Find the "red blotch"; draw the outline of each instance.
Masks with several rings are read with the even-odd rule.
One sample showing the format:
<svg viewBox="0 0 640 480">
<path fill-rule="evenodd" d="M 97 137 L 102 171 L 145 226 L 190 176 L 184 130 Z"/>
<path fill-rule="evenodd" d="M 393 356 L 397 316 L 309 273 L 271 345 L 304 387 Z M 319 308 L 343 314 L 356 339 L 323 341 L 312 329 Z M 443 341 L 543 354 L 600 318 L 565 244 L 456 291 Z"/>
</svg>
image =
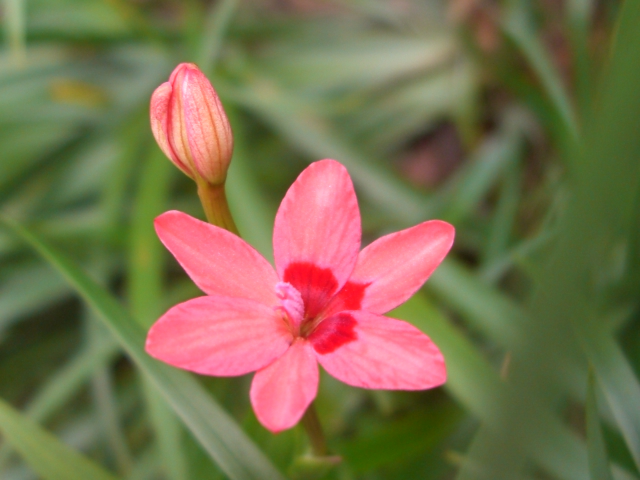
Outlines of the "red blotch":
<svg viewBox="0 0 640 480">
<path fill-rule="evenodd" d="M 333 352 L 340 347 L 357 339 L 357 334 L 354 329 L 357 324 L 356 320 L 349 314 L 345 313 L 341 313 L 321 322 L 315 329 L 308 338 L 315 350 L 320 354 L 327 354 Z"/>
<path fill-rule="evenodd" d="M 331 306 L 333 311 L 355 310 L 360 310 L 365 291 L 370 284 L 371 283 L 357 283 L 348 281 L 343 287 L 334 300 L 335 304 Z"/>
<path fill-rule="evenodd" d="M 314 264 L 307 262 L 295 262 L 288 265 L 283 276 L 283 281 L 287 282 L 294 286 L 300 293 L 305 305 L 305 318 L 313 318 L 318 315 L 335 293 L 338 287 L 338 282 L 330 269 L 326 268 L 321 268 Z"/>
</svg>

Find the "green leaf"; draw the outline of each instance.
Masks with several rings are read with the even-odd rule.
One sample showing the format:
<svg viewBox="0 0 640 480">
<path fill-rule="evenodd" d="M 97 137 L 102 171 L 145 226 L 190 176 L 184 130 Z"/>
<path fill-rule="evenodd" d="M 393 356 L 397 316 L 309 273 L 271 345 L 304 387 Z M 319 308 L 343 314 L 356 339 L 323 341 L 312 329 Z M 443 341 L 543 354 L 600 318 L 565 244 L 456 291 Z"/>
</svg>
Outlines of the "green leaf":
<svg viewBox="0 0 640 480">
<path fill-rule="evenodd" d="M 93 344 L 91 348 L 84 348 L 55 373 L 50 378 L 30 402 L 26 408 L 26 413 L 35 420 L 40 421 L 47 419 L 63 405 L 86 382 L 92 372 L 101 366 L 109 363 L 120 352 L 113 340 L 109 337 Z"/>
<path fill-rule="evenodd" d="M 113 382 L 112 372 L 107 364 L 102 364 L 93 372 L 90 385 L 94 404 L 96 411 L 96 420 L 101 426 L 106 445 L 114 459 L 117 471 L 122 475 L 129 473 L 134 463 L 132 454 L 118 414 L 118 407 Z M 87 333 L 86 343 L 89 349 L 98 348 L 104 337 L 110 335 L 105 325 L 98 321 L 94 312 L 85 306 L 85 320 Z"/>
<path fill-rule="evenodd" d="M 640 384 L 634 374 L 633 370 L 621 349 L 608 330 L 601 325 L 594 322 L 575 328 L 590 362 L 592 363 L 594 372 L 604 392 L 606 398 L 637 467 L 640 469 L 640 408 Z"/>
<path fill-rule="evenodd" d="M 457 312 L 461 314 L 472 324 L 495 342 L 509 349 L 517 348 L 522 342 L 520 331 L 520 327 L 527 319 L 526 313 L 522 307 L 495 288 L 482 282 L 466 267 L 462 263 L 450 258 L 444 261 L 433 274 L 426 285 L 429 290 L 434 292 L 441 299 Z"/>
<path fill-rule="evenodd" d="M 282 476 L 262 453 L 227 414 L 191 375 L 167 366 L 153 359 L 144 352 L 145 333 L 122 308 L 117 301 L 71 261 L 23 227 L 4 218 L 4 223 L 10 227 L 33 247 L 63 275 L 89 305 L 97 311 L 102 319 L 135 363 L 150 379 L 161 392 L 165 399 L 229 478 L 233 480 L 282 480 Z"/>
<path fill-rule="evenodd" d="M 522 145 L 522 133 L 509 124 L 502 127 L 502 132 L 486 141 L 477 151 L 473 158 L 459 170 L 447 191 L 440 202 L 444 207 L 437 216 L 456 225 L 467 219 L 475 210 L 506 169 L 516 160 Z"/>
<path fill-rule="evenodd" d="M 25 408 L 25 414 L 31 419 L 38 422 L 45 422 L 59 409 L 85 384 L 92 372 L 101 366 L 110 362 L 120 351 L 111 337 L 107 337 L 89 347 L 85 347 L 80 351 L 56 372 L 52 374 L 46 382 L 32 398 Z M 0 449 L 0 470 L 10 456 L 12 451 L 10 444 L 1 444 Z"/>
<path fill-rule="evenodd" d="M 560 313 L 571 320 L 574 330 L 599 382 L 637 467 L 640 468 L 640 383 L 614 335 L 607 314 L 619 307 L 619 302 L 609 297 L 607 290 L 617 287 L 622 279 L 618 272 L 620 263 L 616 260 L 621 252 L 626 253 L 637 231 L 637 201 L 640 190 L 640 138 L 637 131 L 640 108 L 640 92 L 637 87 L 640 77 L 640 64 L 634 61 L 640 54 L 640 30 L 636 27 L 640 21 L 640 3 L 636 1 L 623 2 L 618 15 L 618 23 L 609 61 L 596 104 L 586 124 L 583 148 L 578 153 L 576 162 L 582 166 L 575 180 L 574 190 L 569 204 L 554 261 L 547 270 L 549 290 L 558 293 L 547 295 L 554 302 L 561 298 L 566 305 Z M 630 287 L 635 293 L 640 285 L 637 280 Z M 638 299 L 634 296 L 633 300 L 637 308 Z M 588 277 L 588 283 L 581 283 Z"/>
<path fill-rule="evenodd" d="M 116 478 L 105 470 L 61 442 L 54 436 L 44 430 L 0 399 L 0 429 L 6 438 L 25 459 L 37 474 L 45 480 L 116 480 Z"/>
<path fill-rule="evenodd" d="M 26 24 L 25 20 L 26 0 L 4 0 L 3 4 L 5 12 L 5 27 L 8 35 L 10 48 L 13 56 L 14 64 L 24 66 L 26 54 Z"/>
<path fill-rule="evenodd" d="M 545 93 L 551 102 L 557 114 L 562 121 L 565 131 L 574 138 L 578 136 L 578 126 L 575 113 L 560 76 L 537 33 L 533 30 L 530 19 L 532 15 L 528 6 L 529 2 L 521 0 L 511 1 L 511 8 L 502 24 L 503 31 L 521 51 L 533 71 L 537 75 Z"/>
<path fill-rule="evenodd" d="M 176 169 L 155 146 L 146 156 L 145 163 L 140 176 L 138 189 L 134 205 L 134 211 L 130 237 L 128 292 L 133 318 L 144 328 L 149 328 L 161 313 L 164 306 L 163 297 L 163 274 L 162 262 L 165 253 L 155 233 L 153 226 L 153 219 L 163 211 L 171 180 Z M 170 480 L 182 480 L 188 477 L 188 469 L 182 442 L 183 433 L 180 422 L 155 387 L 146 377 L 143 390 L 161 455 L 161 459 Z"/>
<path fill-rule="evenodd" d="M 30 15 L 30 34 L 36 32 L 40 34 L 46 33 L 51 34 L 56 33 L 69 38 L 116 38 L 130 32 L 130 28 L 118 10 L 121 1 L 109 2 L 49 2 L 46 8 L 34 8 Z"/>
<path fill-rule="evenodd" d="M 11 271 L 9 266 L 3 267 L 4 271 L 0 281 L 1 288 L 0 297 L 0 332 L 4 332 L 13 322 L 28 315 L 38 311 L 69 294 L 69 288 L 59 277 L 41 264 L 31 265 L 26 263 Z"/>
<path fill-rule="evenodd" d="M 508 254 L 508 249 L 510 245 L 517 219 L 519 204 L 522 197 L 522 165 L 521 153 L 508 166 L 503 176 L 499 191 L 499 195 L 483 250 L 482 261 L 483 265 L 482 276 L 486 279 L 495 280 L 499 277 L 492 277 L 486 273 L 491 271 L 491 267 Z M 501 274 L 500 270 L 493 267 L 493 272 Z"/>
<path fill-rule="evenodd" d="M 407 224 L 415 223 L 424 220 L 423 197 L 407 188 L 406 184 L 396 179 L 390 172 L 375 165 L 342 137 L 330 123 L 313 112 L 307 103 L 281 91 L 270 88 L 264 93 L 264 85 L 258 84 L 239 90 L 218 80 L 217 89 L 238 103 L 252 110 L 275 128 L 284 137 L 315 160 L 321 158 L 336 158 L 348 168 L 357 185 L 373 204 Z"/>
<path fill-rule="evenodd" d="M 241 118 L 235 108 L 227 109 L 227 114 L 234 129 L 234 149 L 233 160 L 230 165 L 226 185 L 227 196 L 234 219 L 244 239 L 255 248 L 266 258 L 273 261 L 272 235 L 271 236 L 275 215 L 275 211 L 265 199 L 257 180 L 252 174 L 252 166 L 250 162 L 251 153 L 246 149 L 250 142 Z"/>
<path fill-rule="evenodd" d="M 202 36 L 196 58 L 196 62 L 204 73 L 208 74 L 215 64 L 220 52 L 222 46 L 223 40 L 238 6 L 238 0 L 223 0 L 212 5 L 206 17 L 204 27 L 201 34 Z"/>
<path fill-rule="evenodd" d="M 358 437 L 349 439 L 338 451 L 343 455 L 350 469 L 355 472 L 363 473 L 385 466 L 391 467 L 408 461 L 434 448 L 446 439 L 460 422 L 462 415 L 461 409 L 452 403 L 444 402 L 435 406 L 426 411 L 420 411 L 408 413 L 402 418 L 387 422 L 381 425 L 367 425 Z"/>
<path fill-rule="evenodd" d="M 388 315 L 409 321 L 428 335 L 442 351 L 446 361 L 448 377 L 445 387 L 461 404 L 486 425 L 497 425 L 503 414 L 503 405 L 515 402 L 512 392 L 474 345 L 443 316 L 428 300 L 424 295 L 418 293 L 407 302 Z M 550 410 L 542 410 L 536 405 L 534 409 L 537 420 L 528 434 L 525 448 L 531 457 L 557 478 L 576 480 L 582 480 L 589 474 L 586 465 L 586 450 L 574 433 L 569 431 Z M 470 475 L 471 479 L 481 478 Z"/>
<path fill-rule="evenodd" d="M 592 370 L 589 374 L 587 393 L 586 410 L 587 442 L 591 480 L 612 480 L 612 475 L 610 470 L 608 456 L 601 428 L 596 397 L 596 381 Z"/>
<path fill-rule="evenodd" d="M 640 466 L 640 386 L 614 335 L 611 313 L 620 308 L 618 298 L 612 295 L 622 278 L 621 272 L 631 233 L 637 231 L 636 205 L 640 188 L 640 140 L 637 129 L 640 107 L 640 64 L 635 60 L 640 54 L 640 1 L 623 2 L 619 15 L 620 22 L 605 76 L 597 95 L 597 103 L 586 122 L 580 148 L 570 152 L 573 169 L 569 184 L 570 192 L 562 212 L 555 222 L 558 235 L 546 258 L 537 258 L 541 266 L 536 272 L 530 305 L 530 321 L 523 325 L 519 335 L 527 339 L 526 348 L 514 350 L 508 386 L 513 395 L 500 405 L 501 417 L 496 424 L 482 426 L 470 452 L 470 459 L 488 471 L 487 478 L 517 478 L 527 469 L 528 459 L 524 451 L 540 421 L 536 406 L 555 407 L 566 395 L 566 386 L 574 375 L 566 375 L 567 367 L 573 364 L 586 368 L 585 356 L 592 365 L 636 463 Z M 637 309 L 637 296 L 633 300 Z"/>
<path fill-rule="evenodd" d="M 590 36 L 594 11 L 596 3 L 594 0 L 568 0 L 567 5 L 568 29 L 569 38 L 573 53 L 573 67 L 575 72 L 575 81 L 577 98 L 582 112 L 588 111 L 590 107 L 593 93 L 592 89 L 593 65 L 592 52 L 590 48 Z"/>
</svg>

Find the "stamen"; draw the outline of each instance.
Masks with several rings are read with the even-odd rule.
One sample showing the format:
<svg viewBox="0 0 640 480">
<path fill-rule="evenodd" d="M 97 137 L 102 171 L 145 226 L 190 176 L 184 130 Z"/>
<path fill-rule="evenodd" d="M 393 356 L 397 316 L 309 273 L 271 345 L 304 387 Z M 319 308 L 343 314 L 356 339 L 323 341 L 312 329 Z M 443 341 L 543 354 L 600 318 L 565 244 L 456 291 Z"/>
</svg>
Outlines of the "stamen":
<svg viewBox="0 0 640 480">
<path fill-rule="evenodd" d="M 295 328 L 299 327 L 304 317 L 304 303 L 298 290 L 290 284 L 286 282 L 278 282 L 275 288 L 277 297 L 281 300 L 281 304 L 282 308 L 286 313 L 290 321 Z"/>
</svg>

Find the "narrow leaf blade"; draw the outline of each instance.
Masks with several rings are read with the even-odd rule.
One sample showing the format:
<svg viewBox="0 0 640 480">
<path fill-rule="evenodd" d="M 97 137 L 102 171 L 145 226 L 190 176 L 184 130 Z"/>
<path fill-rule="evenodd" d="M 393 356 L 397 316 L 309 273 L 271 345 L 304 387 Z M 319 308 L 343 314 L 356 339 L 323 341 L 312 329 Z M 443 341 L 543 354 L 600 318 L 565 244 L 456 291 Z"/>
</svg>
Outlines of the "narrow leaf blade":
<svg viewBox="0 0 640 480">
<path fill-rule="evenodd" d="M 58 440 L 55 436 L 47 432 L 0 399 L 0 430 L 7 439 L 22 456 L 36 473 L 45 480 L 117 480 L 114 476 Z"/>
<path fill-rule="evenodd" d="M 590 372 L 587 392 L 586 411 L 587 435 L 587 446 L 588 450 L 590 474 L 592 480 L 613 480 L 609 465 L 608 456 L 602 433 L 598 412 L 595 387 L 595 377 L 592 370 Z"/>
</svg>

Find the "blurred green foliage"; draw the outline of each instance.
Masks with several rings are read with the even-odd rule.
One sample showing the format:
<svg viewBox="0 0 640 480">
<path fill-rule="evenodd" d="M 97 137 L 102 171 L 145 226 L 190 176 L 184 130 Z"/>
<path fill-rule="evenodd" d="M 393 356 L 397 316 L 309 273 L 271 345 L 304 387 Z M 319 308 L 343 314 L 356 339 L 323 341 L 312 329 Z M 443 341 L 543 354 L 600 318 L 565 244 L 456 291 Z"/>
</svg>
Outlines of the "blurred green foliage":
<svg viewBox="0 0 640 480">
<path fill-rule="evenodd" d="M 2 0 L 3 45 L 0 55 L 0 308 L 0 477 L 7 480 L 96 478 L 191 480 L 285 478 L 309 447 L 300 426 L 275 436 L 260 427 L 248 403 L 248 379 L 198 378 L 152 361 L 142 350 L 145 330 L 166 308 L 199 292 L 159 243 L 151 226 L 154 216 L 173 208 L 203 217 L 192 182 L 165 160 L 153 141 L 148 122 L 148 98 L 178 62 L 196 61 L 213 82 L 229 114 L 237 144 L 226 189 L 242 236 L 269 258 L 274 211 L 290 183 L 308 162 L 329 157 L 346 164 L 356 184 L 366 240 L 435 217 L 454 223 L 458 239 L 450 256 L 415 297 L 392 313 L 428 333 L 444 352 L 450 377 L 444 388 L 419 393 L 366 391 L 349 387 L 323 375 L 317 404 L 331 450 L 344 458 L 324 479 L 639 479 L 640 462 L 640 239 L 638 235 L 640 152 L 640 1 L 576 0 L 558 2 L 455 0 L 447 1 L 313 0 Z"/>
</svg>

